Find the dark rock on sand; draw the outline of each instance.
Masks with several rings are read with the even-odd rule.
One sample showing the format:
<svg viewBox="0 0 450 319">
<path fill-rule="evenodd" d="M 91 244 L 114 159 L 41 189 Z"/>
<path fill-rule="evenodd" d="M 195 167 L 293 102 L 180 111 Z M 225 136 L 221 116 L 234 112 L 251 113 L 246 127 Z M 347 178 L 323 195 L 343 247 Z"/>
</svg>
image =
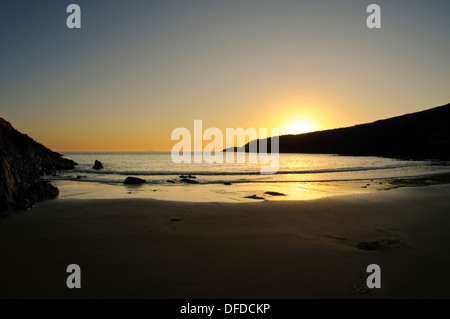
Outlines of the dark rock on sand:
<svg viewBox="0 0 450 319">
<path fill-rule="evenodd" d="M 186 178 L 182 178 L 181 181 L 181 182 L 191 184 L 199 184 L 199 182 Z"/>
<path fill-rule="evenodd" d="M 230 182 L 225 182 L 222 184 L 227 185 L 232 185 L 232 183 Z"/>
<path fill-rule="evenodd" d="M 143 184 L 147 182 L 146 180 L 134 177 L 127 177 L 123 183 L 127 185 L 138 185 Z"/>
<path fill-rule="evenodd" d="M 180 175 L 179 178 L 184 179 L 195 179 L 198 177 L 191 175 Z"/>
<path fill-rule="evenodd" d="M 102 163 L 100 161 L 96 160 L 95 161 L 93 168 L 93 169 L 98 170 L 102 169 L 104 168 Z"/>
<path fill-rule="evenodd" d="M 273 196 L 288 196 L 282 193 L 270 191 L 266 191 L 268 192 L 265 192 L 265 194 Z"/>
<path fill-rule="evenodd" d="M 167 180 L 168 183 L 176 183 L 176 181 L 172 180 Z"/>
<path fill-rule="evenodd" d="M 243 197 L 245 198 L 254 199 L 261 200 L 265 199 L 265 198 L 257 196 L 255 193 L 254 195 Z"/>
<path fill-rule="evenodd" d="M 389 238 L 383 238 L 383 239 L 375 241 L 369 242 L 364 242 L 358 243 L 355 247 L 362 250 L 368 250 L 370 251 L 375 250 L 384 251 L 388 250 L 404 248 L 408 248 L 412 246 L 411 242 L 400 240 L 401 239 Z"/>
<path fill-rule="evenodd" d="M 12 127 L 10 123 L 0 117 L 0 213 L 12 210 L 27 209 L 33 206 L 34 202 L 57 196 L 59 192 L 57 188 L 42 180 L 42 176 L 53 174 L 55 171 L 73 169 L 76 164 L 73 160 L 64 159 L 61 154 L 56 153 L 36 142 L 27 135 L 21 133 Z"/>
</svg>

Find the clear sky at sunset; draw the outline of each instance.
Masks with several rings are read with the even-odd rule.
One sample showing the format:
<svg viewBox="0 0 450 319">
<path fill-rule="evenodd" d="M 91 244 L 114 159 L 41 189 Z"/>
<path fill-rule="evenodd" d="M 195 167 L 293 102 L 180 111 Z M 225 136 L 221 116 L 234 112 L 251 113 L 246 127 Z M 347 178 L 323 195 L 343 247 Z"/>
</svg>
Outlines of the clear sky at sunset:
<svg viewBox="0 0 450 319">
<path fill-rule="evenodd" d="M 1 0 L 0 7 L 0 115 L 13 124 L 16 128 L 56 151 L 168 151 L 176 142 L 170 140 L 172 130 L 178 127 L 193 128 L 194 119 L 202 119 L 204 127 L 280 128 L 280 133 L 288 133 L 296 125 L 319 130 L 354 125 L 450 103 L 450 0 L 419 1 L 413 0 L 380 1 L 346 0 L 309 0 L 170 1 L 106 1 L 62 0 L 42 1 Z M 66 6 L 76 2 L 81 8 L 82 28 L 77 30 L 66 28 Z M 372 2 L 381 6 L 382 29 L 368 30 L 366 8 Z"/>
</svg>

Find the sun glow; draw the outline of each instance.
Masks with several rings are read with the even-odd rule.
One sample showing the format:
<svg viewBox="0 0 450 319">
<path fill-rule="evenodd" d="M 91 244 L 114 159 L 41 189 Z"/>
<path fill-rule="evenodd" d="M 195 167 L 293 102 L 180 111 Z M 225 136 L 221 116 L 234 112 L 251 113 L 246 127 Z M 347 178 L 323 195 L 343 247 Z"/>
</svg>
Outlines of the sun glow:
<svg viewBox="0 0 450 319">
<path fill-rule="evenodd" d="M 286 129 L 284 130 L 284 134 L 299 134 L 311 132 L 315 131 L 318 129 L 312 123 L 304 121 L 297 121 L 288 125 Z"/>
</svg>

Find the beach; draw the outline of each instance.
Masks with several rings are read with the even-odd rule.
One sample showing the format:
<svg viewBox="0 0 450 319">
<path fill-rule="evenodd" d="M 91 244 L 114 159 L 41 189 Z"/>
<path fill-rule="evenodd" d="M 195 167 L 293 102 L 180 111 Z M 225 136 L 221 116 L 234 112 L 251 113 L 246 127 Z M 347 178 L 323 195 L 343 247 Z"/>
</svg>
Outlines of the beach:
<svg viewBox="0 0 450 319">
<path fill-rule="evenodd" d="M 173 318 L 187 314 L 211 316 L 206 304 L 215 305 L 217 317 L 239 314 L 225 309 L 236 301 L 243 304 L 273 304 L 268 317 L 282 318 L 309 313 L 296 302 L 305 299 L 405 299 L 450 298 L 450 115 L 449 82 L 450 76 L 449 1 L 382 1 L 370 4 L 353 1 L 82 1 L 76 4 L 45 0 L 37 1 L 3 1 L 0 12 L 2 46 L 0 88 L 0 299 L 150 299 L 147 312 Z M 295 307 L 279 307 L 274 300 L 294 300 Z"/>
<path fill-rule="evenodd" d="M 256 201 L 252 203 L 211 203 L 179 202 L 148 199 L 54 199 L 38 203 L 30 210 L 11 214 L 0 219 L 0 239 L 3 245 L 0 251 L 0 298 L 279 298 L 450 298 L 448 270 L 450 266 L 449 244 L 450 204 L 448 200 L 449 184 L 420 187 L 406 187 L 364 194 L 337 196 L 301 201 Z M 381 267 L 381 289 L 368 289 L 366 285 L 366 267 L 375 263 Z M 66 267 L 71 264 L 78 264 L 81 268 L 81 289 L 68 289 Z M 397 240 L 403 244 L 380 250 L 361 250 L 355 245 L 384 239 Z"/>
</svg>

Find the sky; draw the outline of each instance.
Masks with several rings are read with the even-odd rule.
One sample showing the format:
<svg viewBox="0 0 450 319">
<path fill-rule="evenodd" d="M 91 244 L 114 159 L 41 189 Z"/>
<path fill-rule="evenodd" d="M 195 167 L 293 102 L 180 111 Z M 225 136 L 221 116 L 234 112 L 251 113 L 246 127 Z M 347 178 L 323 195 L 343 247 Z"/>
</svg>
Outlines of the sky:
<svg viewBox="0 0 450 319">
<path fill-rule="evenodd" d="M 280 134 L 344 127 L 426 109 L 450 103 L 450 18 L 450 0 L 412 0 L 381 1 L 347 0 L 242 0 L 212 1 L 174 0 L 156 1 L 130 0 L 126 1 L 44 0 L 37 1 L 1 0 L 0 8 L 0 116 L 11 122 L 16 128 L 56 151 L 169 151 L 178 142 L 170 140 L 172 131 L 180 126 L 193 130 L 194 120 L 202 120 L 204 129 L 215 126 L 225 132 L 225 128 L 279 128 Z M 68 29 L 66 8 L 71 2 L 81 6 L 81 29 Z M 368 29 L 366 6 L 376 2 L 381 8 L 381 29 Z"/>
</svg>

